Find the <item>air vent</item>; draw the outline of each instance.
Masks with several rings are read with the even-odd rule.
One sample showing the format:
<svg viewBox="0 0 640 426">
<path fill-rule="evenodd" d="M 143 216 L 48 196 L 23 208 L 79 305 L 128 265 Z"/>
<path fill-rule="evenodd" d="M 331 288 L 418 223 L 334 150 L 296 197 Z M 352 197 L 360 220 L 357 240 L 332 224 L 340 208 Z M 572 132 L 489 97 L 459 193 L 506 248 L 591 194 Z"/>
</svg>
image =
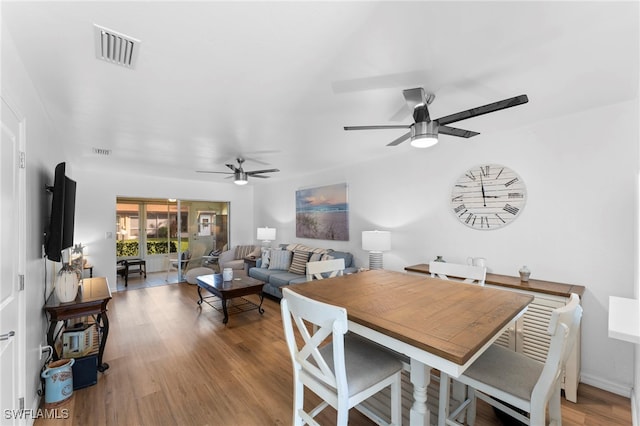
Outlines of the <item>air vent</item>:
<svg viewBox="0 0 640 426">
<path fill-rule="evenodd" d="M 111 154 L 111 150 L 109 149 L 99 148 L 95 148 L 94 146 L 93 150 L 92 148 L 93 154 L 103 156 L 108 156 Z"/>
<path fill-rule="evenodd" d="M 102 60 L 134 70 L 135 67 L 140 41 L 136 39 L 106 28 L 94 24 L 95 35 L 96 58 Z"/>
</svg>

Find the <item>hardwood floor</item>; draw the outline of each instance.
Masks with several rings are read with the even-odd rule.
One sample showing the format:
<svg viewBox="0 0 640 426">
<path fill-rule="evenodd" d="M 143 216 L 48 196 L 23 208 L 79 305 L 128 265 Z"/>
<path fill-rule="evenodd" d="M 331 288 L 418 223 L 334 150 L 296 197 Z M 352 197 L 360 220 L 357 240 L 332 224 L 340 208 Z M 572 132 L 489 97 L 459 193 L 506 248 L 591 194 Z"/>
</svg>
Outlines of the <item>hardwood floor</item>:
<svg viewBox="0 0 640 426">
<path fill-rule="evenodd" d="M 74 391 L 73 397 L 60 408 L 68 408 L 68 419 L 36 419 L 36 426 L 101 425 L 291 425 L 292 389 L 291 362 L 286 348 L 278 302 L 265 298 L 263 316 L 254 311 L 231 316 L 226 327 L 222 322 L 223 315 L 206 305 L 199 307 L 196 286 L 181 283 L 115 293 L 109 307 L 110 330 L 104 358 L 111 367 L 104 373 L 98 373 L 97 385 Z M 563 401 L 563 425 L 631 425 L 631 411 L 629 399 L 581 384 L 579 388 L 579 404 Z M 501 425 L 489 407 L 480 401 L 477 425 Z M 352 409 L 349 425 L 373 425 L 367 418 Z M 336 423 L 330 408 L 319 416 L 320 423 L 329 425 Z M 308 405 L 319 400 L 307 391 Z"/>
</svg>

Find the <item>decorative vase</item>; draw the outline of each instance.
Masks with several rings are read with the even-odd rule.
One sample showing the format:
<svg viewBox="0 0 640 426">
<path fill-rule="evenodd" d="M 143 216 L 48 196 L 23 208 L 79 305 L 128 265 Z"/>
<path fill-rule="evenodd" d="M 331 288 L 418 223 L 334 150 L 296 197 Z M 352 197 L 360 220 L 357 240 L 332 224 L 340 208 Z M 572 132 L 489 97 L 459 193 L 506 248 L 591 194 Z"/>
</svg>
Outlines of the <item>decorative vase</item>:
<svg viewBox="0 0 640 426">
<path fill-rule="evenodd" d="M 522 282 L 528 282 L 530 274 L 530 270 L 528 269 L 526 265 L 519 270 L 519 272 L 521 279 Z"/>
<path fill-rule="evenodd" d="M 434 262 L 441 262 L 446 263 L 446 261 L 441 257 L 443 256 L 436 256 L 436 259 L 434 259 Z"/>
<path fill-rule="evenodd" d="M 224 268 L 223 271 L 223 281 L 232 281 L 233 279 L 233 272 L 232 268 Z"/>
<path fill-rule="evenodd" d="M 69 263 L 69 255 L 68 250 L 62 250 L 62 260 L 63 264 L 62 268 L 58 271 L 55 282 L 55 291 L 59 301 L 62 303 L 66 303 L 75 300 L 77 294 L 80 278 L 77 269 L 72 267 Z"/>
</svg>

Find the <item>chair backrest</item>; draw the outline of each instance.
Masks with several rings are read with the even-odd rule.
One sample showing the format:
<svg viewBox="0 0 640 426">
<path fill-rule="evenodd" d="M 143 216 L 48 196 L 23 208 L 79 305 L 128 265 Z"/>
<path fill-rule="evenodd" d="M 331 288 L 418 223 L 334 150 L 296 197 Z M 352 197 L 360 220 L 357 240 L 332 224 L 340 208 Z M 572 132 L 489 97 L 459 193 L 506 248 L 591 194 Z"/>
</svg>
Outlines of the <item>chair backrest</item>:
<svg viewBox="0 0 640 426">
<path fill-rule="evenodd" d="M 429 271 L 432 277 L 437 277 L 443 279 L 458 279 L 467 283 L 475 283 L 481 285 L 485 285 L 486 273 L 486 267 L 475 266 L 464 264 L 458 264 L 446 262 L 435 262 L 433 261 L 429 263 Z"/>
<path fill-rule="evenodd" d="M 546 361 L 543 370 L 537 383 L 532 392 L 532 401 L 538 398 L 542 401 L 546 401 L 554 389 L 554 385 L 560 378 L 567 360 L 577 340 L 577 335 L 582 314 L 582 309 L 578 295 L 572 293 L 568 304 L 553 311 L 548 328 L 547 333 L 551 335 L 551 341 Z"/>
<path fill-rule="evenodd" d="M 307 262 L 306 269 L 307 281 L 312 281 L 314 278 L 319 280 L 325 278 L 329 278 L 338 276 L 342 276 L 345 268 L 345 261 L 341 257 L 340 259 L 335 259 L 320 261 Z"/>
<path fill-rule="evenodd" d="M 319 381 L 335 389 L 340 393 L 347 392 L 347 384 L 344 351 L 344 336 L 348 329 L 346 309 L 317 301 L 298 294 L 288 288 L 282 288 L 281 309 L 286 340 L 294 367 L 294 380 L 299 379 L 314 389 L 318 387 L 313 385 Z M 332 359 L 327 360 L 323 355 L 320 350 L 328 336 L 331 336 L 332 350 Z M 302 340 L 296 341 L 296 329 Z M 294 331 L 294 322 L 296 327 Z"/>
</svg>

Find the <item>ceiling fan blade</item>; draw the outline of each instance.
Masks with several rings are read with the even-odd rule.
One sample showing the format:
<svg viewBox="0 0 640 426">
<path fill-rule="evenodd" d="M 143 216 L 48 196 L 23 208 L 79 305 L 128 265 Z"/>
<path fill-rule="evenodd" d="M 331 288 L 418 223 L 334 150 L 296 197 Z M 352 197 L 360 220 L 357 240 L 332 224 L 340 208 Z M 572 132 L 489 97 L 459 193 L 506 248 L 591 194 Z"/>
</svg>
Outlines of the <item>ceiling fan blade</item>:
<svg viewBox="0 0 640 426">
<path fill-rule="evenodd" d="M 451 123 L 474 117 L 500 110 L 523 104 L 528 102 L 527 94 L 518 96 L 499 101 L 489 104 L 453 114 L 435 120 L 442 126 Z"/>
<path fill-rule="evenodd" d="M 232 175 L 234 173 L 227 172 L 209 171 L 196 171 L 196 173 L 206 173 L 223 174 L 228 174 Z"/>
<path fill-rule="evenodd" d="M 389 129 L 406 129 L 411 127 L 411 125 L 375 125 L 371 126 L 344 126 L 344 130 L 368 130 Z"/>
<path fill-rule="evenodd" d="M 444 134 L 461 137 L 465 138 L 469 138 L 477 135 L 480 133 L 476 132 L 457 128 L 446 126 L 438 126 L 438 134 Z"/>
<path fill-rule="evenodd" d="M 229 163 L 225 164 L 226 166 L 234 172 L 236 171 L 236 167 L 232 164 L 227 164 Z"/>
<path fill-rule="evenodd" d="M 420 88 L 409 89 L 403 90 L 403 95 L 409 107 L 413 110 L 417 105 L 422 104 L 426 104 L 425 92 L 423 88 L 419 87 Z"/>
<path fill-rule="evenodd" d="M 403 142 L 409 139 L 411 135 L 411 132 L 407 132 L 407 133 L 403 135 L 391 142 L 386 145 L 389 146 L 394 146 L 398 145 Z"/>
<path fill-rule="evenodd" d="M 260 173 L 269 173 L 278 172 L 281 170 L 277 169 L 264 169 L 262 170 L 258 170 L 246 172 L 247 175 L 249 175 L 253 176 Z"/>
<path fill-rule="evenodd" d="M 255 175 L 251 175 L 252 177 L 257 178 L 270 178 L 271 176 Z"/>
</svg>

